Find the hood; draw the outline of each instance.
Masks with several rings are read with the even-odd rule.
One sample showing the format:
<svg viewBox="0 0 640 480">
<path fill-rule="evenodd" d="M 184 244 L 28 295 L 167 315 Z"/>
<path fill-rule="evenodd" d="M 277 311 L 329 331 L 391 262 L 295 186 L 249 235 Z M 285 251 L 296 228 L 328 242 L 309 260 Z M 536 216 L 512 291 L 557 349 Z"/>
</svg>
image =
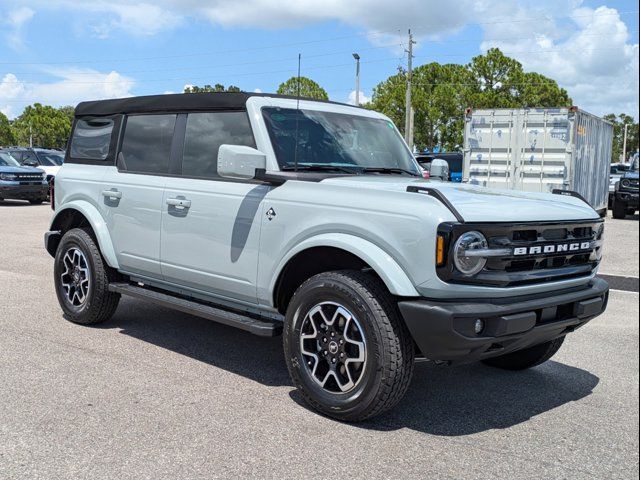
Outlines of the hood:
<svg viewBox="0 0 640 480">
<path fill-rule="evenodd" d="M 32 173 L 30 174 L 37 173 L 45 173 L 42 169 L 34 167 L 22 166 L 15 167 L 13 166 L 0 166 L 0 173 Z"/>
<path fill-rule="evenodd" d="M 421 194 L 405 192 L 408 186 L 422 186 L 438 190 L 449 200 L 467 222 L 524 222 L 549 221 L 587 220 L 600 218 L 595 210 L 577 198 L 552 194 L 493 189 L 465 184 L 433 181 L 416 178 L 386 175 L 356 175 L 325 179 L 320 183 L 351 188 L 358 188 L 374 190 L 387 190 L 404 192 L 408 195 L 419 195 Z M 425 208 L 429 208 L 426 201 Z"/>
<path fill-rule="evenodd" d="M 46 166 L 40 165 L 42 166 L 37 167 L 45 171 L 47 175 L 53 175 L 53 176 L 57 175 L 58 171 L 60 170 L 61 166 Z"/>
<path fill-rule="evenodd" d="M 632 179 L 638 180 L 639 178 L 639 172 L 637 171 L 627 171 L 629 172 L 625 172 L 624 175 L 621 176 L 621 178 L 630 179 L 634 180 Z"/>
</svg>

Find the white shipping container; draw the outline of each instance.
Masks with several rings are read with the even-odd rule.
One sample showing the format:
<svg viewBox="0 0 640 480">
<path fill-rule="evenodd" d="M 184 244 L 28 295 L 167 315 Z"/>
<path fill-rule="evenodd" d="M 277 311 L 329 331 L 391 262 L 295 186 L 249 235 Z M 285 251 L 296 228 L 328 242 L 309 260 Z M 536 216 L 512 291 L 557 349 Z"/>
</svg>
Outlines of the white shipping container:
<svg viewBox="0 0 640 480">
<path fill-rule="evenodd" d="M 552 109 L 490 109 L 468 110 L 465 118 L 463 182 L 495 188 L 539 192 L 550 192 L 555 189 L 570 190 L 580 193 L 597 211 L 606 212 L 613 136 L 613 125 L 600 118 L 573 107 Z"/>
</svg>

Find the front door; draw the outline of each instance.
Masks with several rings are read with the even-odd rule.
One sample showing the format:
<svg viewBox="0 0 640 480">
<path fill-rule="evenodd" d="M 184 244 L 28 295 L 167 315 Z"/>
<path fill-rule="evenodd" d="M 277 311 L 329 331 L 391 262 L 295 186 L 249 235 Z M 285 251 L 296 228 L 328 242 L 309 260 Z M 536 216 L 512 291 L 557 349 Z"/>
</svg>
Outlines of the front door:
<svg viewBox="0 0 640 480">
<path fill-rule="evenodd" d="M 166 281 L 191 288 L 221 297 L 252 303 L 257 303 L 256 283 L 261 219 L 263 212 L 263 199 L 270 187 L 248 182 L 225 180 L 217 175 L 217 158 L 219 146 L 223 144 L 255 146 L 253 137 L 246 112 L 217 112 L 190 113 L 187 118 L 180 175 L 167 183 L 162 204 L 162 235 L 161 239 L 162 273 Z"/>
</svg>

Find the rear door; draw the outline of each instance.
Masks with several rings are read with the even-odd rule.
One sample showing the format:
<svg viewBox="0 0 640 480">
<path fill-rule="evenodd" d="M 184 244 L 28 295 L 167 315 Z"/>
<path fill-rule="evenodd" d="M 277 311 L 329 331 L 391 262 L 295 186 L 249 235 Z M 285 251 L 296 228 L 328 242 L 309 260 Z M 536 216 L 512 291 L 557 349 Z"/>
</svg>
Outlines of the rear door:
<svg viewBox="0 0 640 480">
<path fill-rule="evenodd" d="M 174 114 L 159 114 L 155 115 L 131 115 L 126 118 L 120 147 L 115 166 L 109 168 L 103 179 L 101 193 L 101 208 L 110 233 L 121 271 L 161 279 L 160 258 L 160 243 L 161 213 L 165 185 L 169 177 L 172 154 L 172 148 L 178 115 Z"/>
<path fill-rule="evenodd" d="M 218 150 L 221 144 L 256 146 L 247 113 L 243 111 L 190 112 L 187 119 L 184 136 L 180 174 L 167 183 L 162 204 L 162 236 L 161 240 L 162 272 L 166 281 L 218 296 L 251 303 L 257 303 L 256 284 L 262 205 L 262 200 L 270 188 L 250 181 L 233 181 L 219 177 L 217 170 Z"/>
</svg>

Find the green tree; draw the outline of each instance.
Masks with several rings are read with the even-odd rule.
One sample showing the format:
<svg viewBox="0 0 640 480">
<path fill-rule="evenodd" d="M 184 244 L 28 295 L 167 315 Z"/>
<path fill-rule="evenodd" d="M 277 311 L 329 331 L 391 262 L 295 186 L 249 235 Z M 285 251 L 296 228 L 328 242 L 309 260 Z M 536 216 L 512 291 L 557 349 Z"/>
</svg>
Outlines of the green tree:
<svg viewBox="0 0 640 480">
<path fill-rule="evenodd" d="M 572 105 L 566 90 L 560 88 L 554 80 L 534 72 L 524 72 L 520 62 L 506 56 L 499 49 L 491 49 L 486 54 L 475 57 L 466 65 L 431 63 L 417 67 L 414 71 L 412 89 L 414 116 L 414 138 L 416 146 L 420 148 L 440 146 L 449 150 L 461 148 L 463 140 L 464 112 L 466 107 L 485 108 L 563 107 Z M 404 131 L 405 119 L 406 72 L 401 70 L 374 88 L 373 98 L 369 107 L 387 115 Z"/>
<path fill-rule="evenodd" d="M 470 78 L 468 70 L 463 65 L 431 63 L 417 67 L 414 71 L 412 92 L 414 115 L 414 142 L 419 149 L 428 148 L 439 145 L 451 150 L 462 147 L 463 114 L 467 101 Z M 374 88 L 372 101 L 367 107 L 381 112 L 390 117 L 403 132 L 405 121 L 406 72 L 401 71 Z"/>
<path fill-rule="evenodd" d="M 277 90 L 277 93 L 283 95 L 297 96 L 314 99 L 319 100 L 328 100 L 328 94 L 318 83 L 306 77 L 293 77 L 280 85 Z"/>
<path fill-rule="evenodd" d="M 12 123 L 12 128 L 15 139 L 20 145 L 29 145 L 31 135 L 33 139 L 33 144 L 47 148 L 63 148 L 66 144 L 71 128 L 71 122 L 69 116 L 64 110 L 45 105 L 36 102 L 34 105 L 27 106 L 19 117 Z"/>
<path fill-rule="evenodd" d="M 627 158 L 638 150 L 639 140 L 639 125 L 632 116 L 622 113 L 618 115 L 612 114 L 605 115 L 603 118 L 613 124 L 613 130 L 612 162 L 618 162 L 622 160 L 624 137 L 624 126 L 629 125 L 627 128 L 627 146 L 626 150 L 627 154 Z"/>
<path fill-rule="evenodd" d="M 0 146 L 6 146 L 13 145 L 15 142 L 12 130 L 8 118 L 0 111 Z"/>
<path fill-rule="evenodd" d="M 213 86 L 207 84 L 202 87 L 196 86 L 190 86 L 185 88 L 183 93 L 207 93 L 230 92 L 241 92 L 241 88 L 231 85 L 227 87 L 221 84 L 216 84 Z"/>
</svg>

